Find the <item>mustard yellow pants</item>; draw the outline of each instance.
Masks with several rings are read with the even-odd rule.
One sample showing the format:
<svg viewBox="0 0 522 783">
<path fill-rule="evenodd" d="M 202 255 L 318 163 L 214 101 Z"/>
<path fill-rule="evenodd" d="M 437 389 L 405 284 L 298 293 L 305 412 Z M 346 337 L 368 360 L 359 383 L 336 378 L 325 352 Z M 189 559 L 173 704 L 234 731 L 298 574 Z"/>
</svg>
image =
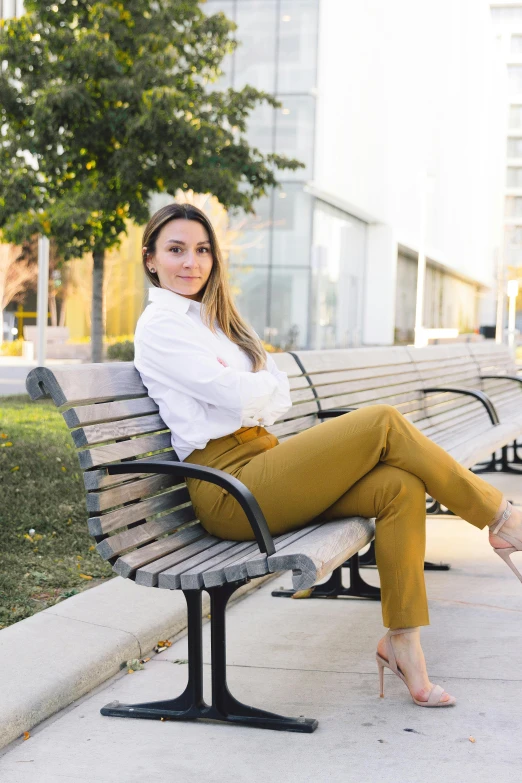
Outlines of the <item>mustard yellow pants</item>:
<svg viewBox="0 0 522 783">
<path fill-rule="evenodd" d="M 255 496 L 264 514 L 271 532 L 276 535 L 316 522 L 354 516 L 376 518 L 375 548 L 381 587 L 383 620 L 385 627 L 396 628 L 429 624 L 423 565 L 425 552 L 426 493 L 479 529 L 493 522 L 503 494 L 453 459 L 446 451 L 422 434 L 391 405 L 373 405 L 342 415 L 295 435 L 282 442 L 261 427 L 242 428 L 230 435 L 209 441 L 204 449 L 192 451 L 185 462 L 221 469 L 241 480 Z M 198 517 L 209 533 L 225 539 L 250 541 L 254 536 L 245 515 L 237 501 L 220 487 L 194 479 L 187 479 L 187 486 Z"/>
</svg>

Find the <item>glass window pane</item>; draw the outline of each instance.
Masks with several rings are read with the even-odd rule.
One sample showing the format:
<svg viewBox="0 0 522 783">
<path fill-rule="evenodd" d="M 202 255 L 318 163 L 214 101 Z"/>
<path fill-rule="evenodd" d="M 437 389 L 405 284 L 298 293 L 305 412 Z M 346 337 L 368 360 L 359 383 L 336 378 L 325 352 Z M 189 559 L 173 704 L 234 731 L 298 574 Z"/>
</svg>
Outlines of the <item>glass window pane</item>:
<svg viewBox="0 0 522 783">
<path fill-rule="evenodd" d="M 516 138 L 509 138 L 508 141 L 508 150 L 507 152 L 508 158 L 517 158 L 522 157 L 522 139 Z"/>
<path fill-rule="evenodd" d="M 234 55 L 228 55 L 223 58 L 220 67 L 224 74 L 217 81 L 208 85 L 210 91 L 219 91 L 227 89 L 232 86 L 233 66 Z M 234 14 L 234 4 L 233 0 L 209 0 L 202 6 L 202 10 L 207 16 L 211 16 L 222 11 L 230 21 L 235 21 Z"/>
<path fill-rule="evenodd" d="M 247 137 L 249 144 L 255 147 L 265 154 L 273 152 L 274 146 L 274 130 L 275 114 L 276 110 L 270 105 L 264 103 L 257 106 L 251 113 L 248 119 L 248 128 Z"/>
<path fill-rule="evenodd" d="M 509 89 L 511 93 L 517 93 L 522 92 L 522 65 L 508 65 Z"/>
<path fill-rule="evenodd" d="M 362 334 L 362 307 L 366 250 L 366 224 L 350 215 L 317 200 L 314 210 L 314 233 L 312 255 L 312 268 L 311 347 L 315 349 L 350 347 L 360 345 Z"/>
<path fill-rule="evenodd" d="M 234 300 L 242 317 L 251 324 L 260 337 L 264 339 L 267 322 L 267 298 L 269 269 L 265 267 L 230 267 L 230 280 L 233 288 Z"/>
<path fill-rule="evenodd" d="M 312 198 L 303 191 L 301 185 L 291 184 L 286 184 L 274 192 L 273 223 L 273 250 L 272 263 L 277 266 L 307 266 L 310 262 L 311 234 L 312 226 Z"/>
<path fill-rule="evenodd" d="M 505 215 L 508 217 L 522 217 L 522 197 L 507 196 L 506 199 L 506 204 Z"/>
<path fill-rule="evenodd" d="M 312 170 L 314 143 L 315 98 L 306 96 L 282 97 L 283 107 L 277 110 L 276 117 L 276 152 L 298 160 L 305 164 L 305 168 L 298 169 L 294 171 L 289 170 L 282 172 L 282 177 L 286 180 L 306 180 L 312 177 Z"/>
<path fill-rule="evenodd" d="M 507 248 L 506 253 L 506 263 L 509 265 L 518 266 L 522 265 L 522 248 Z"/>
<path fill-rule="evenodd" d="M 522 35 L 511 35 L 511 53 L 522 53 Z"/>
<path fill-rule="evenodd" d="M 522 128 L 522 106 L 518 105 L 511 105 L 509 113 L 509 128 Z"/>
<path fill-rule="evenodd" d="M 522 228 L 509 227 L 506 229 L 507 237 L 507 242 L 510 247 L 515 248 L 522 249 Z"/>
<path fill-rule="evenodd" d="M 273 345 L 289 350 L 307 347 L 309 281 L 310 269 L 282 268 L 272 268 L 272 274 L 270 292 L 270 330 L 267 336 Z"/>
<path fill-rule="evenodd" d="M 318 18 L 318 0 L 282 0 L 280 7 L 279 24 L 279 50 L 278 55 L 279 63 L 277 88 L 279 93 L 290 93 L 307 92 L 316 85 L 316 62 Z"/>
<path fill-rule="evenodd" d="M 276 25 L 277 21 L 277 2 L 273 0 L 248 0 L 248 2 L 238 2 L 236 22 L 239 27 L 235 34 L 239 43 L 235 55 L 234 89 L 240 89 L 246 84 L 270 92 L 275 92 Z"/>
<path fill-rule="evenodd" d="M 522 187 L 522 167 L 509 167 L 507 170 L 507 187 Z"/>
<path fill-rule="evenodd" d="M 254 203 L 255 215 L 239 215 L 231 217 L 230 224 L 230 263 L 238 266 L 263 265 L 270 265 L 270 243 L 271 239 L 270 228 L 270 212 L 271 196 L 258 200 Z"/>
<path fill-rule="evenodd" d="M 511 7 L 507 6 L 505 7 L 495 7 L 491 9 L 492 17 L 495 22 L 502 23 L 522 21 L 522 7 Z"/>
</svg>

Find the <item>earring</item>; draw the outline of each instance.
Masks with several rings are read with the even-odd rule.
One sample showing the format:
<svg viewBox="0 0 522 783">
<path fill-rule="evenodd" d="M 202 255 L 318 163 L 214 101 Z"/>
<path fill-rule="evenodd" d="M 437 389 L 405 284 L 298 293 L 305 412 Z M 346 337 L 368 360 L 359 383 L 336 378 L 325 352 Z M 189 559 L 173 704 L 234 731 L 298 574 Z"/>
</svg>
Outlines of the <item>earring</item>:
<svg viewBox="0 0 522 783">
<path fill-rule="evenodd" d="M 150 268 L 150 272 L 154 274 L 156 271 L 154 268 Z"/>
</svg>

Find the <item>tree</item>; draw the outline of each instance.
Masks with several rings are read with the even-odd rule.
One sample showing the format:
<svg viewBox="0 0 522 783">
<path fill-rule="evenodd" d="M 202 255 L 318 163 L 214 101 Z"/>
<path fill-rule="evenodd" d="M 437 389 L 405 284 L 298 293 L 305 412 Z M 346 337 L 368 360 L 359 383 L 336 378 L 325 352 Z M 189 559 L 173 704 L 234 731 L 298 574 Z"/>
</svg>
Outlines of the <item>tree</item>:
<svg viewBox="0 0 522 783">
<path fill-rule="evenodd" d="M 34 287 L 37 277 L 37 268 L 30 258 L 24 257 L 21 253 L 21 248 L 5 243 L 0 243 L 0 344 L 3 339 L 3 311 L 8 304 L 29 288 Z"/>
<path fill-rule="evenodd" d="M 279 105 L 272 96 L 247 86 L 240 91 L 209 91 L 208 85 L 220 75 L 220 61 L 236 47 L 231 35 L 236 26 L 220 13 L 206 17 L 197 0 L 136 0 L 96 2 L 81 0 L 26 0 L 26 14 L 18 19 L 3 20 L 0 30 L 0 60 L 8 64 L 0 72 L 0 116 L 1 140 L 0 167 L 0 227 L 12 242 L 39 231 L 55 238 L 60 255 L 66 260 L 93 253 L 92 334 L 93 361 L 102 361 L 102 295 L 105 252 L 118 244 L 129 219 L 141 225 L 149 218 L 149 196 L 154 192 L 175 193 L 178 188 L 213 193 L 225 207 L 253 212 L 252 203 L 276 183 L 276 169 L 300 167 L 299 162 L 276 155 L 263 155 L 245 141 L 248 114 L 261 102 Z M 22 189 L 14 196 L 12 188 Z"/>
</svg>

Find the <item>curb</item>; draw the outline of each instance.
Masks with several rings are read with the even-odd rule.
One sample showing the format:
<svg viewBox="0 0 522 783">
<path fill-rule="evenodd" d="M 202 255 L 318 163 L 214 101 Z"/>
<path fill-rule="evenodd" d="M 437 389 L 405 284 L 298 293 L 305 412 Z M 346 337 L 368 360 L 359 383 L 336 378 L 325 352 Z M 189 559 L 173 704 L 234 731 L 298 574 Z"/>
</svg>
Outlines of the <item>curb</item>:
<svg viewBox="0 0 522 783">
<path fill-rule="evenodd" d="M 173 637 L 186 629 L 186 604 L 182 592 L 144 588 L 127 579 L 116 577 L 105 583 L 81 593 L 0 631 L 0 750 L 30 729 L 116 674 L 126 660 L 142 657 L 154 647 L 158 640 Z M 232 601 L 253 590 L 277 575 L 271 574 L 245 584 L 234 594 Z M 203 591 L 203 617 L 209 612 L 209 596 Z"/>
</svg>

